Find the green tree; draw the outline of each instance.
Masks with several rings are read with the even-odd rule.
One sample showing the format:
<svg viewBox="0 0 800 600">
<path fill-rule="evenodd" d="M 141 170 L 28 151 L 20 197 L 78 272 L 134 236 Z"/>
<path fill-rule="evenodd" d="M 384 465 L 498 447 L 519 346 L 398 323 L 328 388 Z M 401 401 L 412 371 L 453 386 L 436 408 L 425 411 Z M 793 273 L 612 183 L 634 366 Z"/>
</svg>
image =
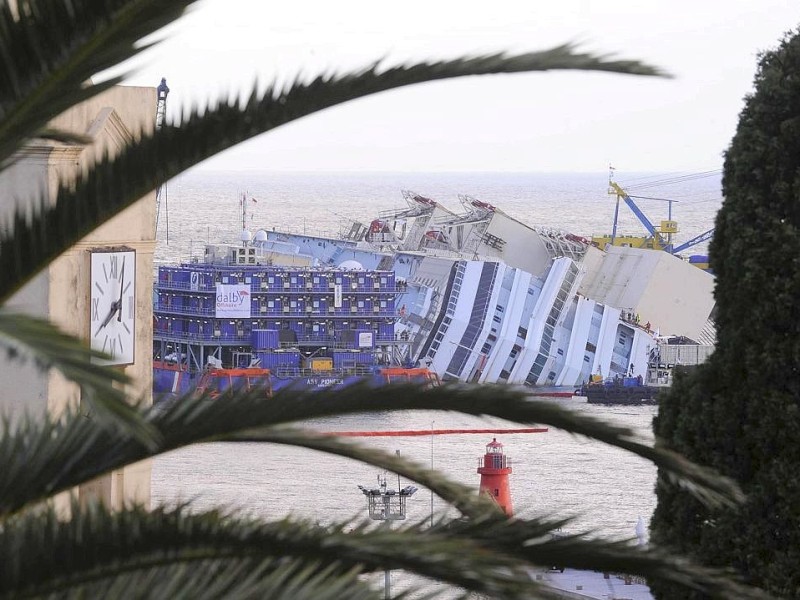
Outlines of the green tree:
<svg viewBox="0 0 800 600">
<path fill-rule="evenodd" d="M 711 466 L 741 483 L 748 501 L 736 511 L 720 511 L 702 505 L 685 493 L 661 481 L 657 488 L 658 504 L 652 523 L 654 540 L 708 564 L 735 568 L 751 583 L 788 598 L 800 597 L 800 481 L 794 472 L 800 461 L 800 324 L 798 302 L 800 295 L 800 56 L 800 33 L 786 35 L 777 49 L 761 54 L 753 93 L 747 97 L 736 132 L 725 157 L 723 183 L 724 203 L 717 217 L 710 259 L 716 275 L 716 318 L 718 333 L 716 351 L 707 363 L 677 382 L 663 399 L 654 426 L 657 437 L 692 460 Z M 683 597 L 673 587 L 658 585 L 660 598 Z"/>
<path fill-rule="evenodd" d="M 637 443 L 632 433 L 527 398 L 518 391 L 495 387 L 388 388 L 377 397 L 364 388 L 316 394 L 281 393 L 265 404 L 259 392 L 228 395 L 213 402 L 187 396 L 165 410 L 150 409 L 125 396 L 123 374 L 91 365 L 91 351 L 45 322 L 0 309 L 0 340 L 11 359 L 33 359 L 45 369 L 55 368 L 81 386 L 82 401 L 92 404 L 97 418 L 87 419 L 72 410 L 57 420 L 45 415 L 12 424 L 3 421 L 0 447 L 0 597 L 177 597 L 372 598 L 378 594 L 361 575 L 392 568 L 403 569 L 469 590 L 503 598 L 553 597 L 528 575 L 530 566 L 552 564 L 659 576 L 722 597 L 763 597 L 758 591 L 740 587 L 715 572 L 658 553 L 576 536 L 553 540 L 546 534 L 561 523 L 548 519 L 510 521 L 475 497 L 473 491 L 384 454 L 286 426 L 304 419 L 343 413 L 426 408 L 500 417 L 523 423 L 544 423 L 621 447 L 653 461 L 707 503 L 732 505 L 740 499 L 736 485 L 667 451 Z M 654 75 L 657 71 L 640 63 L 592 57 L 565 46 L 541 52 L 511 56 L 497 55 L 388 68 L 374 66 L 352 74 L 322 77 L 253 95 L 239 103 L 220 102 L 130 146 L 113 161 L 104 160 L 74 184 L 60 189 L 54 202 L 40 197 L 31 212 L 20 212 L 0 230 L 0 302 L 4 303 L 27 281 L 78 240 L 161 183 L 219 151 L 292 120 L 347 100 L 413 83 L 466 75 L 560 69 L 583 69 Z M 389 532 L 350 522 L 320 527 L 295 519 L 267 522 L 218 511 L 194 512 L 187 506 L 146 511 L 135 506 L 113 513 L 102 506 L 73 504 L 68 518 L 55 512 L 50 501 L 54 495 L 139 460 L 196 442 L 262 441 L 310 448 L 362 460 L 427 485 L 470 519 L 453 523 L 410 524 Z M 0 167 L 6 168 L 26 142 L 36 136 L 76 143 L 81 141 L 68 132 L 48 130 L 47 124 L 62 111 L 119 82 L 86 83 L 92 76 L 137 53 L 137 42 L 180 16 L 193 0 L 19 0 L 13 4 L 0 1 Z"/>
</svg>

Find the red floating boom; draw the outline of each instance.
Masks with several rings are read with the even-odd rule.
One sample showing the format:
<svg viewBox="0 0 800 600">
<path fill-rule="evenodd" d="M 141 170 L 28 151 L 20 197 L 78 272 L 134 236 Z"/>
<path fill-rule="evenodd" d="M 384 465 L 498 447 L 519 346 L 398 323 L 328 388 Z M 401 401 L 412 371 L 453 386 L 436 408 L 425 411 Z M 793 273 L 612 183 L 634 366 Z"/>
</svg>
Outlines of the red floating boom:
<svg viewBox="0 0 800 600">
<path fill-rule="evenodd" d="M 527 433 L 543 433 L 548 431 L 548 428 L 528 428 L 506 429 L 495 429 L 488 428 L 484 429 L 435 429 L 413 430 L 387 430 L 365 431 L 353 431 L 321 432 L 325 435 L 345 437 L 405 437 L 439 435 L 500 433 L 504 434 Z"/>
</svg>

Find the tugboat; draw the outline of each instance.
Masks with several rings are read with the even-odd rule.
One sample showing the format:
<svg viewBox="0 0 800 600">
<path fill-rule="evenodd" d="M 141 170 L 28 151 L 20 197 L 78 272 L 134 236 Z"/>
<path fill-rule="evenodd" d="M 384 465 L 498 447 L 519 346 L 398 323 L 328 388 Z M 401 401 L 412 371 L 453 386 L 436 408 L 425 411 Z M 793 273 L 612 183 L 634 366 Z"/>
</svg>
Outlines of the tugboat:
<svg viewBox="0 0 800 600">
<path fill-rule="evenodd" d="M 585 396 L 589 404 L 622 405 L 656 405 L 658 392 L 666 386 L 660 385 L 646 385 L 641 376 L 631 377 L 618 377 L 608 378 L 583 384 L 579 391 L 579 395 Z"/>
</svg>

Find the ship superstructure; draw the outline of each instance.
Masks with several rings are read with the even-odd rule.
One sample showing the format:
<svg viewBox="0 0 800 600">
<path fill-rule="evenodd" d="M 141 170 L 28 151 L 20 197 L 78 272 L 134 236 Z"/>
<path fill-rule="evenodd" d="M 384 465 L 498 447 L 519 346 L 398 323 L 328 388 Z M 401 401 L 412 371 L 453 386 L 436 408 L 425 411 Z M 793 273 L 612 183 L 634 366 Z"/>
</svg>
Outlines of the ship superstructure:
<svg viewBox="0 0 800 600">
<path fill-rule="evenodd" d="M 662 333 L 694 339 L 714 337 L 709 318 L 713 308 L 713 277 L 668 253 L 624 247 L 595 248 L 586 238 L 550 229 L 529 227 L 491 205 L 469 196 L 460 196 L 463 212 L 458 214 L 417 193 L 404 192 L 409 208 L 381 215 L 368 225 L 350 224 L 339 239 L 261 230 L 252 239 L 245 231 L 240 246 L 207 246 L 203 261 L 159 269 L 156 306 L 155 359 L 168 381 L 176 381 L 169 369 L 194 373 L 210 368 L 269 368 L 275 389 L 293 382 L 305 385 L 343 385 L 381 369 L 425 368 L 443 380 L 574 388 L 593 378 L 644 377 L 657 350 L 656 335 Z"/>
<path fill-rule="evenodd" d="M 369 227 L 351 226 L 343 239 L 320 238 L 277 232 L 267 233 L 270 240 L 293 244 L 316 264 L 334 267 L 345 261 L 356 261 L 366 267 L 392 270 L 407 287 L 398 296 L 398 331 L 410 341 L 410 357 L 437 373 L 444 380 L 511 383 L 532 386 L 578 386 L 593 376 L 645 376 L 655 346 L 655 332 L 668 332 L 696 339 L 714 337 L 709 318 L 713 308 L 713 278 L 677 257 L 634 248 L 616 247 L 601 250 L 582 237 L 564 232 L 525 225 L 491 205 L 469 196 L 459 196 L 464 211 L 460 214 L 441 208 L 437 202 L 411 192 L 403 193 L 410 208 L 383 215 Z"/>
</svg>

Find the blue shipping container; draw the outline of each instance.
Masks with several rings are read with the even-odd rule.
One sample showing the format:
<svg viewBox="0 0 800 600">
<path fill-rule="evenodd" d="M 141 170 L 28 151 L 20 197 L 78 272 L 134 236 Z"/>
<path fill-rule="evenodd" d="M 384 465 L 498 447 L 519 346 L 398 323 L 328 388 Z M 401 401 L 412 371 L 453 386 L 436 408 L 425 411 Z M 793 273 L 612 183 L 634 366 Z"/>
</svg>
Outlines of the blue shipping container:
<svg viewBox="0 0 800 600">
<path fill-rule="evenodd" d="M 252 329 L 251 341 L 252 349 L 256 351 L 275 349 L 279 347 L 278 330 L 262 329 Z"/>
</svg>

